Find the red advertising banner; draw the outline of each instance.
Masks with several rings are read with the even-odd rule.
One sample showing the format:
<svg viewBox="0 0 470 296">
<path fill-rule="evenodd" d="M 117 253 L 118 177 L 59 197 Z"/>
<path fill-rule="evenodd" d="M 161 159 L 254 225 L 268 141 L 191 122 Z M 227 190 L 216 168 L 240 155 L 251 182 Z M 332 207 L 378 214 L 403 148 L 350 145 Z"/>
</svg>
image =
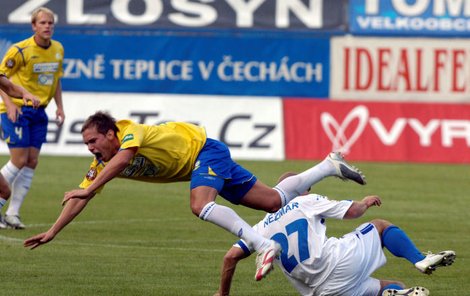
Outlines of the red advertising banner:
<svg viewBox="0 0 470 296">
<path fill-rule="evenodd" d="M 284 109 L 285 146 L 286 159 L 322 159 L 329 151 L 340 151 L 352 160 L 377 161 L 419 162 L 470 163 L 470 104 L 407 103 L 356 102 L 352 101 L 345 102 L 299 99 L 283 99 Z"/>
<path fill-rule="evenodd" d="M 334 100 L 359 100 L 377 101 L 377 99 L 393 102 L 437 102 L 446 103 L 450 102 L 463 103 L 470 103 L 470 39 L 392 38 L 379 38 L 351 37 L 333 37 L 331 45 L 331 60 L 330 97 Z"/>
</svg>

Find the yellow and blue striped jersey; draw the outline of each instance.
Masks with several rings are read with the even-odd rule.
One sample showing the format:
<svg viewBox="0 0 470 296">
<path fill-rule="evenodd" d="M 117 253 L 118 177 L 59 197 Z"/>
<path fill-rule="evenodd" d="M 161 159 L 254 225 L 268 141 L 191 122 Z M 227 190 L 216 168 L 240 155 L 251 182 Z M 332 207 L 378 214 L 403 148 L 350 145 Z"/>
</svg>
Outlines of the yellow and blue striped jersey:
<svg viewBox="0 0 470 296">
<path fill-rule="evenodd" d="M 62 44 L 51 39 L 51 44 L 47 49 L 38 46 L 34 40 L 34 36 L 12 45 L 5 55 L 0 66 L 0 72 L 9 77 L 12 82 L 23 87 L 38 98 L 41 106 L 47 106 L 50 101 L 54 96 L 58 82 L 63 74 L 63 66 L 64 50 Z M 22 106 L 24 101 L 20 98 L 12 98 L 12 101 L 18 106 Z M 6 112 L 5 104 L 1 101 L 0 106 L 0 113 Z"/>
<path fill-rule="evenodd" d="M 137 152 L 126 168 L 117 177 L 157 183 L 164 183 L 190 180 L 191 175 L 198 155 L 206 141 L 206 136 L 205 129 L 199 126 L 188 123 L 178 122 L 169 122 L 158 125 L 150 125 L 138 124 L 129 120 L 121 120 L 116 123 L 119 129 L 117 136 L 121 144 L 120 150 L 126 149 L 132 147 L 137 147 Z M 87 188 L 107 164 L 95 158 L 91 164 L 88 172 L 80 185 L 80 188 Z"/>
</svg>

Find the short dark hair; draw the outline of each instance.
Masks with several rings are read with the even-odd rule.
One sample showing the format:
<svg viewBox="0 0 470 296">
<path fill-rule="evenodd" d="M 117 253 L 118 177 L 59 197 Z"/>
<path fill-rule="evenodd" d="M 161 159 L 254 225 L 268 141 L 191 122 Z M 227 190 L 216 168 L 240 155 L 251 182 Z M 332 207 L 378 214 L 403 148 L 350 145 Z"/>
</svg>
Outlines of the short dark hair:
<svg viewBox="0 0 470 296">
<path fill-rule="evenodd" d="M 116 119 L 106 112 L 101 111 L 97 111 L 96 113 L 88 117 L 84 123 L 82 127 L 81 132 L 82 133 L 87 129 L 94 127 L 96 128 L 98 132 L 102 134 L 106 134 L 109 130 L 113 130 L 116 134 L 119 130 L 116 124 Z"/>
</svg>

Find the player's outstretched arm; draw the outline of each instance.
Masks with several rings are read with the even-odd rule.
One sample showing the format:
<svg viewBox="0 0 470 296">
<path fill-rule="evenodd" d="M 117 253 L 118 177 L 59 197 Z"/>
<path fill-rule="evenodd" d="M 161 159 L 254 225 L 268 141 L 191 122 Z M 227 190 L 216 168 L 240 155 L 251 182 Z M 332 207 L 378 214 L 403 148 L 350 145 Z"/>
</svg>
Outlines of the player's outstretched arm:
<svg viewBox="0 0 470 296">
<path fill-rule="evenodd" d="M 361 217 L 370 207 L 375 206 L 380 206 L 381 204 L 381 200 L 378 196 L 374 195 L 370 196 L 368 196 L 364 197 L 361 201 L 354 201 L 346 213 L 344 217 L 344 219 L 353 219 Z"/>
<path fill-rule="evenodd" d="M 29 238 L 24 241 L 24 247 L 28 247 L 33 249 L 54 239 L 55 236 L 68 224 L 84 209 L 88 202 L 95 194 L 91 194 L 87 199 L 72 199 L 66 203 L 61 213 L 56 221 L 48 231 L 34 236 Z"/>
<path fill-rule="evenodd" d="M 127 149 L 121 150 L 109 161 L 105 167 L 92 183 L 87 188 L 74 190 L 65 193 L 64 198 L 62 202 L 63 205 L 72 199 L 86 199 L 90 194 L 94 195 L 97 190 L 108 182 L 114 178 L 119 175 L 120 172 L 126 168 L 130 161 L 137 151 L 137 147 L 132 147 Z"/>
<path fill-rule="evenodd" d="M 216 296 L 228 296 L 230 291 L 231 284 L 236 267 L 237 263 L 241 260 L 249 256 L 249 255 L 245 254 L 241 248 L 236 247 L 232 247 L 226 254 L 224 257 L 221 273 L 221 279 L 219 288 L 218 292 L 213 295 Z"/>
</svg>

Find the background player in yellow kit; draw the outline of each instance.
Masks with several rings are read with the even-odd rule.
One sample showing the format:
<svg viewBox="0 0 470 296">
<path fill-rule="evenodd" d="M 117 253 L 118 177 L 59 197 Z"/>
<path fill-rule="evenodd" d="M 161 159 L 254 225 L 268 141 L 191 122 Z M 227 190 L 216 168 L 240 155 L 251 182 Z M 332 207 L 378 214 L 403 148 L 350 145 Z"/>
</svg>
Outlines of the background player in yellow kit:
<svg viewBox="0 0 470 296">
<path fill-rule="evenodd" d="M 36 108 L 39 106 L 39 100 L 30 93 L 23 88 L 10 82 L 4 73 L 0 72 L 0 90 L 13 97 L 22 98 L 24 105 L 30 104 Z M 2 175 L 0 173 L 0 212 L 3 207 L 10 196 L 11 192 L 9 185 Z M 0 214 L 0 229 L 8 228 L 6 223 L 5 223 Z M 5 97 L 5 104 L 13 104 L 9 97 Z M 16 119 L 17 114 L 16 111 L 12 120 Z"/>
<path fill-rule="evenodd" d="M 274 189 L 258 181 L 253 174 L 233 161 L 227 146 L 219 141 L 207 138 L 203 128 L 189 123 L 171 122 L 156 126 L 138 124 L 128 120 L 117 121 L 107 113 L 97 112 L 86 120 L 82 128 L 83 141 L 95 157 L 86 176 L 78 189 L 65 193 L 63 201 L 65 205 L 59 217 L 52 227 L 46 232 L 27 239 L 23 245 L 33 248 L 50 241 L 71 221 L 81 212 L 88 202 L 107 182 L 116 177 L 127 178 L 158 183 L 165 182 L 190 181 L 190 204 L 193 213 L 203 220 L 211 222 L 248 241 L 259 254 L 255 279 L 260 281 L 272 268 L 274 257 L 280 253 L 280 245 L 271 240 L 265 238 L 256 232 L 230 208 L 215 203 L 216 196 L 220 195 L 234 204 L 241 204 L 252 208 L 271 212 L 275 211 L 306 190 L 313 184 L 328 176 L 335 176 L 365 184 L 364 176 L 356 169 L 348 165 L 338 153 L 332 153 L 322 162 L 302 173 L 283 180 Z"/>
<path fill-rule="evenodd" d="M 22 99 L 13 97 L 10 100 L 15 104 L 0 103 L 0 109 L 3 135 L 10 152 L 10 160 L 0 171 L 12 188 L 12 195 L 9 206 L 6 212 L 5 221 L 11 228 L 20 229 L 25 227 L 21 221 L 19 215 L 20 208 L 29 190 L 38 160 L 41 147 L 46 140 L 48 119 L 45 109 L 53 97 L 57 107 L 56 113 L 59 126 L 63 123 L 65 117 L 63 108 L 60 78 L 63 72 L 62 68 L 64 53 L 62 45 L 58 42 L 51 39 L 54 31 L 54 13 L 50 10 L 41 6 L 32 13 L 32 28 L 34 32 L 33 36 L 11 46 L 5 55 L 0 66 L 0 71 L 10 78 L 11 82 L 21 86 L 40 99 L 40 107 L 24 106 Z M 1 94 L 5 101 L 6 94 Z"/>
</svg>

